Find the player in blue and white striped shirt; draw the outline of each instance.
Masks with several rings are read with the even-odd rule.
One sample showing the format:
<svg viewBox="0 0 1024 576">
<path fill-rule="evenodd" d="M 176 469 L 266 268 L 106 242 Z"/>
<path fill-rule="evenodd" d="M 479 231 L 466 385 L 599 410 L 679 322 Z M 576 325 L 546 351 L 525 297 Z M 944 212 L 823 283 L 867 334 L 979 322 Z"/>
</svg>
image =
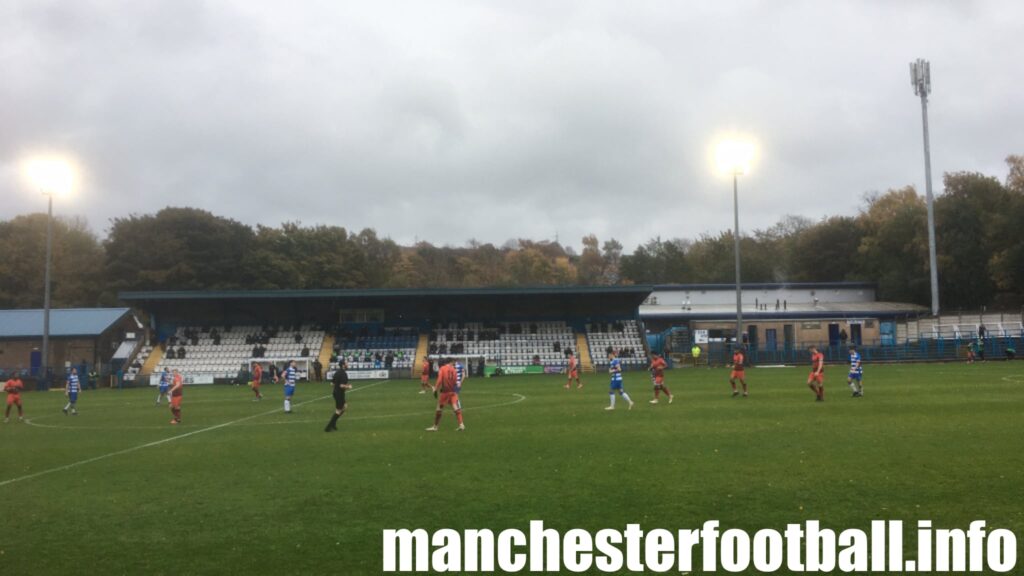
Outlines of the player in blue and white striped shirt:
<svg viewBox="0 0 1024 576">
<path fill-rule="evenodd" d="M 622 366 L 614 351 L 609 351 L 608 358 L 610 363 L 609 368 L 609 372 L 611 376 L 610 389 L 609 393 L 610 397 L 610 405 L 604 409 L 608 410 L 614 410 L 616 402 L 616 392 L 626 400 L 630 410 L 634 407 L 634 403 L 625 391 L 623 387 Z"/>
<path fill-rule="evenodd" d="M 861 356 L 857 351 L 855 345 L 850 344 L 849 349 L 850 368 L 848 376 L 848 384 L 851 388 L 853 397 L 863 397 L 863 386 L 862 381 L 863 373 Z"/>
<path fill-rule="evenodd" d="M 68 402 L 63 409 L 64 414 L 67 415 L 70 409 L 72 415 L 77 415 L 76 404 L 79 392 L 81 390 L 79 378 L 76 368 L 71 368 L 70 374 L 68 375 L 65 388 L 65 394 L 68 399 Z"/>
<path fill-rule="evenodd" d="M 460 394 L 463 382 L 468 376 L 466 368 L 460 360 L 456 360 L 454 365 L 456 373 L 456 383 L 455 390 L 456 394 Z"/>
<path fill-rule="evenodd" d="M 156 400 L 156 405 L 159 406 L 162 398 L 167 398 L 168 402 L 170 402 L 169 390 L 171 382 L 171 375 L 170 370 L 166 365 L 160 376 L 158 392 L 158 396 Z"/>
<path fill-rule="evenodd" d="M 295 390 L 298 374 L 295 360 L 290 360 L 287 368 L 281 373 L 284 380 L 284 412 L 288 414 L 292 413 L 291 403 Z"/>
</svg>

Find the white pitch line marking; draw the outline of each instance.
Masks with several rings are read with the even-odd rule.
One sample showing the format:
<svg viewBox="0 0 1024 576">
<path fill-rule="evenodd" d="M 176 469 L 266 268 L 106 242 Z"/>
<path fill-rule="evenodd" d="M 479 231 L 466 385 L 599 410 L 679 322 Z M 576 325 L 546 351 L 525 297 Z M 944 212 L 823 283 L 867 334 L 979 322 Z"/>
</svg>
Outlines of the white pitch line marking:
<svg viewBox="0 0 1024 576">
<path fill-rule="evenodd" d="M 54 473 L 63 471 L 94 462 L 171 442 L 180 439 L 215 430 L 281 411 L 280 409 L 273 410 L 252 415 L 232 421 L 208 427 L 140 445 L 83 460 L 61 466 L 6 480 L 0 482 L 0 487 Z M 379 385 L 388 381 L 384 380 L 351 390 L 349 393 Z M 331 396 L 327 395 L 295 404 L 297 406 L 319 401 Z"/>
</svg>

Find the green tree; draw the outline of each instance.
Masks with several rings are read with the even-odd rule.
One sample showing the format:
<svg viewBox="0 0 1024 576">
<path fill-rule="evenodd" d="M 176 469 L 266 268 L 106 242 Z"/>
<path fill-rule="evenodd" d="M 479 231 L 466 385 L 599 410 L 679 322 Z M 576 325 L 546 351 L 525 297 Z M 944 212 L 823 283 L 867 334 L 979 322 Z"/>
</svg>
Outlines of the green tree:
<svg viewBox="0 0 1024 576">
<path fill-rule="evenodd" d="M 680 239 L 675 239 L 663 241 L 659 238 L 655 238 L 642 245 L 638 246 L 631 255 L 623 255 L 621 262 L 621 271 L 623 278 L 635 283 L 648 284 L 684 283 L 692 280 L 692 272 L 686 253 L 690 245 L 688 241 Z"/>
<path fill-rule="evenodd" d="M 1009 194 L 997 179 L 974 173 L 945 174 L 945 193 L 935 200 L 936 240 L 939 264 L 939 289 L 943 308 L 978 309 L 992 301 L 996 291 L 996 284 L 990 271 L 991 258 L 996 255 L 1001 234 L 1009 229 L 1005 211 L 1010 202 Z"/>
<path fill-rule="evenodd" d="M 249 227 L 235 221 L 215 216 L 208 212 L 192 208 L 165 208 L 154 215 L 136 216 L 115 219 L 109 235 L 104 245 L 106 254 L 104 270 L 108 279 L 107 290 L 114 295 L 120 290 L 211 289 L 233 289 L 246 287 L 247 272 L 243 267 L 247 253 L 253 245 L 254 233 Z"/>
<path fill-rule="evenodd" d="M 604 260 L 599 249 L 599 242 L 596 236 L 591 234 L 582 238 L 583 248 L 577 267 L 580 282 L 586 285 L 591 285 L 598 284 L 602 277 L 604 270 Z"/>
<path fill-rule="evenodd" d="M 102 297 L 103 248 L 83 219 L 54 218 L 51 275 L 51 306 L 56 307 L 89 307 L 114 303 Z M 45 254 L 47 214 L 29 214 L 0 222 L 0 279 L 0 308 L 42 308 L 44 301 Z"/>
<path fill-rule="evenodd" d="M 858 268 L 869 278 L 878 283 L 879 299 L 924 304 L 929 302 L 929 284 L 927 236 L 927 217 L 925 203 L 911 186 L 866 197 L 867 206 L 857 218 L 863 234 L 858 250 L 860 261 Z"/>
<path fill-rule="evenodd" d="M 794 242 L 791 257 L 791 279 L 800 282 L 819 282 L 862 279 L 858 268 L 859 260 L 858 249 L 862 241 L 864 230 L 853 217 L 834 216 L 825 219 L 798 234 Z"/>
</svg>

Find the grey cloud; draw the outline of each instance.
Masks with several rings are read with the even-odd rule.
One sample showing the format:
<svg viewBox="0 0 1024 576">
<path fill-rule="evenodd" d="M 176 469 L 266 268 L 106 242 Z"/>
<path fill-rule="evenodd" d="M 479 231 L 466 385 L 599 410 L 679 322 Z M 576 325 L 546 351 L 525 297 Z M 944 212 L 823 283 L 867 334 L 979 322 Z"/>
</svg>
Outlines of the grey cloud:
<svg viewBox="0 0 1024 576">
<path fill-rule="evenodd" d="M 577 245 L 585 233 L 616 237 L 629 249 L 651 237 L 695 236 L 731 228 L 731 185 L 712 171 L 709 152 L 714 136 L 732 130 L 749 133 L 760 142 L 761 160 L 740 183 L 743 229 L 767 228 L 788 213 L 812 217 L 856 212 L 864 191 L 923 184 L 920 114 L 907 77 L 907 62 L 919 56 L 932 60 L 935 91 L 932 101 L 934 177 L 948 170 L 977 170 L 1003 177 L 1002 159 L 1024 141 L 1024 90 L 1012 73 L 1024 58 L 1024 9 L 1016 2 L 696 2 L 356 3 L 200 2 L 48 2 L 13 0 L 0 20 L 0 189 L 3 218 L 44 207 L 17 174 L 17 162 L 32 149 L 57 149 L 76 155 L 88 174 L 81 194 L 57 211 L 84 215 L 100 232 L 112 217 L 174 205 L 196 206 L 251 224 L 296 221 L 372 228 L 403 243 L 421 240 L 459 245 L 470 238 L 500 244 L 510 237 L 554 238 Z"/>
</svg>

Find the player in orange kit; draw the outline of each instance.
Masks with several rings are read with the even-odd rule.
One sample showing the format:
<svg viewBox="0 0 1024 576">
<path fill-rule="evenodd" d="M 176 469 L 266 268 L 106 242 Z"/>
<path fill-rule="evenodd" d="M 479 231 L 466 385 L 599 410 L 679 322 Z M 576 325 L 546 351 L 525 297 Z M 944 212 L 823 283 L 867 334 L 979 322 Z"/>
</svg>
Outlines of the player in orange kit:
<svg viewBox="0 0 1024 576">
<path fill-rule="evenodd" d="M 670 391 L 664 384 L 664 371 L 667 366 L 667 364 L 661 355 L 654 352 L 650 366 L 654 388 L 654 398 L 649 402 L 656 405 L 659 401 L 659 393 L 664 392 L 668 397 L 668 403 L 671 404 L 674 398 Z"/>
<path fill-rule="evenodd" d="M 422 363 L 421 376 L 421 389 L 420 394 L 424 394 L 431 389 L 429 382 L 431 367 L 431 363 L 428 357 L 425 356 Z"/>
<path fill-rule="evenodd" d="M 577 385 L 577 389 L 581 389 L 583 386 L 579 377 L 579 363 L 574 354 L 570 351 L 568 359 L 568 366 L 567 371 L 568 375 L 568 379 L 564 389 L 569 389 L 573 380 L 575 380 Z"/>
<path fill-rule="evenodd" d="M 175 425 L 181 423 L 181 406 L 183 391 L 183 377 L 176 368 L 173 373 L 172 387 L 170 391 L 171 401 L 170 408 L 174 418 L 169 422 Z"/>
<path fill-rule="evenodd" d="M 811 362 L 812 370 L 807 380 L 807 384 L 816 395 L 816 401 L 820 402 L 824 400 L 823 373 L 824 375 L 824 355 L 813 345 L 808 348 L 811 354 Z"/>
<path fill-rule="evenodd" d="M 744 397 L 748 397 L 748 391 L 747 384 L 745 380 L 745 368 L 746 358 L 744 348 L 738 347 L 733 355 L 733 368 L 730 375 L 730 384 L 732 388 L 732 396 L 735 397 L 739 395 L 736 385 L 736 380 L 739 380 L 742 386 L 742 393 Z"/>
<path fill-rule="evenodd" d="M 7 381 L 4 386 L 4 390 L 7 394 L 6 403 L 6 409 L 4 422 L 8 423 L 12 405 L 16 405 L 18 410 L 18 417 L 19 421 L 23 421 L 23 409 L 20 394 L 24 387 L 23 383 L 16 373 L 12 378 Z"/>
<path fill-rule="evenodd" d="M 438 371 L 437 380 L 433 389 L 435 395 L 438 399 L 434 424 L 425 431 L 437 431 L 443 412 L 444 406 L 451 405 L 458 421 L 457 431 L 465 430 L 460 400 L 456 388 L 458 384 L 456 370 L 450 361 L 442 361 Z"/>
<path fill-rule="evenodd" d="M 252 388 L 255 394 L 254 402 L 262 400 L 262 396 L 260 389 L 263 371 L 262 367 L 258 362 L 254 362 L 252 372 Z"/>
</svg>

